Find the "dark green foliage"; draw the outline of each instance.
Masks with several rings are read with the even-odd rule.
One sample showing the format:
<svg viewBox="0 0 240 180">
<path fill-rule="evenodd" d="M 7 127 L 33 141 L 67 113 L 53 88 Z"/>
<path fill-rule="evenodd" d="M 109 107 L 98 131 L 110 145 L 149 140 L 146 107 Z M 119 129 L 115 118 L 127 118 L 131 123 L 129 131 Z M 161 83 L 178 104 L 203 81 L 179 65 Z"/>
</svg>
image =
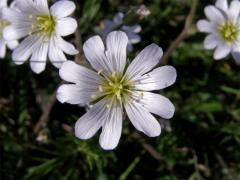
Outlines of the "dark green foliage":
<svg viewBox="0 0 240 180">
<path fill-rule="evenodd" d="M 175 116 L 170 120 L 160 120 L 164 129 L 159 138 L 149 138 L 136 131 L 128 121 L 124 121 L 123 133 L 118 147 L 113 151 L 103 151 L 98 144 L 99 133 L 89 141 L 81 141 L 74 137 L 72 130 L 77 119 L 86 111 L 81 107 L 55 102 L 50 114 L 49 122 L 38 134 L 34 133 L 34 128 L 42 113 L 42 103 L 46 104 L 50 97 L 61 83 L 57 70 L 49 63 L 46 70 L 40 75 L 35 75 L 31 72 L 28 63 L 18 67 L 11 62 L 10 53 L 6 59 L 0 61 L 0 180 L 17 179 L 29 180 L 52 179 L 68 180 L 89 179 L 105 180 L 110 179 L 147 179 L 176 180 L 187 179 L 191 180 L 200 179 L 230 179 L 235 180 L 240 179 L 240 66 L 235 65 L 234 60 L 230 57 L 218 62 L 213 60 L 211 51 L 204 50 L 202 45 L 205 34 L 194 33 L 179 46 L 170 57 L 168 64 L 173 65 L 177 70 L 178 74 L 177 83 L 161 92 L 175 104 L 176 110 Z M 111 18 L 119 10 L 126 12 L 132 7 L 143 3 L 147 5 L 152 13 L 148 18 L 139 21 L 143 29 L 141 33 L 142 39 L 141 43 L 135 46 L 134 50 L 128 57 L 134 57 L 136 53 L 152 42 L 159 44 L 165 51 L 182 30 L 191 5 L 191 1 L 183 0 L 135 0 L 131 1 L 109 0 L 100 1 L 96 0 L 76 1 L 78 8 L 74 16 L 79 18 L 79 25 L 82 41 L 98 32 L 100 21 L 106 17 Z M 198 5 L 195 21 L 203 18 L 203 8 L 213 1 L 201 1 Z"/>
</svg>

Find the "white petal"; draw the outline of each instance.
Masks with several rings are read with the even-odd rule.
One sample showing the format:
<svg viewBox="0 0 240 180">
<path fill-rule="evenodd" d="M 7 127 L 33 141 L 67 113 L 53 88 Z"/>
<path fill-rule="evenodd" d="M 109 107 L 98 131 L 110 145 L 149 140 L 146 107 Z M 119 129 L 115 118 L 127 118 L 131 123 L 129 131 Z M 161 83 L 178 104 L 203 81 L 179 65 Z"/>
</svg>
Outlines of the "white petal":
<svg viewBox="0 0 240 180">
<path fill-rule="evenodd" d="M 14 49 L 18 46 L 18 41 L 12 40 L 14 41 L 7 41 L 7 45 L 9 49 L 13 50 Z"/>
<path fill-rule="evenodd" d="M 126 72 L 127 77 L 130 79 L 135 79 L 146 73 L 156 66 L 159 63 L 163 53 L 162 49 L 157 45 L 155 44 L 151 44 L 143 49 L 131 63 L 128 68 Z"/>
<path fill-rule="evenodd" d="M 46 62 L 47 58 L 48 48 L 49 44 L 47 43 L 42 42 L 40 43 L 34 48 L 30 61 L 30 66 L 34 73 L 38 74 L 45 70 Z"/>
<path fill-rule="evenodd" d="M 61 36 L 57 37 L 57 43 L 60 49 L 67 54 L 71 55 L 75 55 L 79 53 L 79 51 L 70 43 L 66 41 L 61 37 L 59 37 Z"/>
<path fill-rule="evenodd" d="M 128 43 L 127 47 L 127 51 L 130 52 L 133 50 L 133 45 L 130 43 Z"/>
<path fill-rule="evenodd" d="M 59 47 L 58 49 L 58 46 L 57 42 L 56 37 L 52 37 L 50 40 L 48 55 L 49 59 L 53 65 L 57 68 L 60 68 L 63 62 L 67 61 L 66 57 L 63 52 Z"/>
<path fill-rule="evenodd" d="M 131 122 L 137 130 L 138 130 L 146 134 L 147 136 L 152 137 L 159 136 L 161 132 L 161 128 L 160 125 L 156 119 L 151 115 L 147 109 L 140 104 L 134 101 L 133 102 L 129 102 L 125 104 L 125 108 L 128 116 Z"/>
<path fill-rule="evenodd" d="M 59 101 L 62 103 L 76 104 L 81 105 L 83 106 L 89 104 L 91 100 L 92 102 L 91 96 L 97 89 L 97 87 L 95 91 L 93 90 L 95 89 L 90 89 L 85 87 L 73 84 L 64 84 L 66 85 L 62 85 L 58 88 L 56 98 L 57 96 L 58 101 Z"/>
<path fill-rule="evenodd" d="M 35 0 L 36 6 L 39 11 L 43 13 L 49 14 L 48 1 L 46 0 Z"/>
<path fill-rule="evenodd" d="M 4 39 L 2 38 L 0 38 L 0 58 L 4 58 L 6 54 L 6 43 Z"/>
<path fill-rule="evenodd" d="M 123 19 L 124 15 L 122 12 L 118 12 L 113 18 L 113 21 L 116 26 L 117 24 L 117 26 L 122 24 L 123 23 Z"/>
<path fill-rule="evenodd" d="M 63 36 L 67 36 L 74 33 L 76 31 L 77 27 L 77 21 L 74 19 L 70 17 L 64 17 L 66 18 L 62 18 L 57 21 L 56 30 L 57 35 Z"/>
<path fill-rule="evenodd" d="M 124 27 L 123 25 L 121 29 L 125 31 L 127 34 L 130 33 L 135 33 L 135 34 L 140 32 L 142 29 L 140 25 L 126 26 L 124 24 Z"/>
<path fill-rule="evenodd" d="M 112 71 L 113 72 L 123 73 L 126 63 L 126 53 L 128 41 L 128 37 L 127 36 L 124 32 L 120 31 L 114 31 L 110 33 L 109 33 L 106 40 L 106 46 L 107 50 L 106 51 L 106 55 L 110 63 L 111 63 Z"/>
<path fill-rule="evenodd" d="M 13 61 L 17 64 L 22 64 L 29 58 L 33 51 L 36 45 L 38 45 L 39 41 L 39 37 L 37 36 L 29 36 L 23 40 L 17 47 L 13 52 L 12 57 Z"/>
<path fill-rule="evenodd" d="M 107 74 L 111 74 L 111 71 L 110 64 L 107 59 L 104 52 L 105 52 L 105 50 L 103 42 L 99 36 L 94 36 L 90 38 L 84 43 L 83 48 L 84 53 L 87 59 L 90 63 L 91 65 L 96 71 L 103 70 L 103 73 Z"/>
<path fill-rule="evenodd" d="M 228 13 L 228 17 L 230 21 L 231 20 L 233 22 L 237 22 L 238 18 L 239 20 L 240 8 L 240 2 L 237 0 L 233 0 L 230 5 Z"/>
<path fill-rule="evenodd" d="M 6 39 L 8 41 L 15 40 L 25 37 L 27 34 L 28 36 L 29 30 L 26 26 L 26 28 L 19 28 L 15 26 L 9 26 L 5 28 L 4 27 L 3 34 L 4 39 Z"/>
<path fill-rule="evenodd" d="M 102 130 L 99 141 L 102 148 L 106 150 L 111 150 L 115 148 L 118 144 L 119 140 L 121 136 L 122 128 L 122 121 L 123 111 L 121 105 L 117 105 L 116 107 L 112 107 L 110 108 L 108 113 L 107 114 L 107 118 L 104 123 L 102 129 Z"/>
<path fill-rule="evenodd" d="M 232 52 L 232 55 L 237 65 L 240 65 L 240 52 Z"/>
<path fill-rule="evenodd" d="M 141 90 L 148 91 L 159 90 L 167 87 L 170 86 L 175 83 L 177 75 L 176 70 L 174 67 L 166 65 L 155 69 L 152 71 L 144 75 L 135 81 L 135 88 Z"/>
<path fill-rule="evenodd" d="M 104 20 L 103 21 L 103 25 L 101 26 L 104 26 L 100 28 L 102 28 L 100 34 L 103 39 L 106 39 L 107 35 L 115 28 L 115 23 L 114 25 L 113 21 L 106 19 Z"/>
<path fill-rule="evenodd" d="M 79 86 L 86 87 L 90 87 L 93 89 L 97 89 L 100 84 L 101 81 L 103 81 L 103 78 L 93 71 L 86 68 L 71 61 L 68 61 L 64 63 L 63 64 L 59 71 L 59 74 L 62 79 L 66 81 L 78 84 Z"/>
<path fill-rule="evenodd" d="M 218 23 L 217 24 L 222 22 L 226 20 L 225 19 L 223 15 L 215 6 L 209 5 L 210 6 L 206 6 L 204 10 L 205 13 L 208 19 L 214 23 Z"/>
<path fill-rule="evenodd" d="M 134 34 L 130 34 L 128 35 L 129 41 L 130 43 L 135 44 L 140 42 L 141 41 L 141 37 L 138 35 Z"/>
<path fill-rule="evenodd" d="M 29 18 L 30 15 L 19 11 L 14 8 L 4 8 L 2 11 L 2 18 L 10 22 L 11 26 L 10 24 L 10 29 L 9 26 L 3 29 L 9 29 L 4 31 L 5 31 L 6 35 L 3 31 L 3 36 L 4 36 L 6 40 L 12 40 L 19 39 L 27 35 L 28 35 L 31 30 L 32 20 L 34 19 Z"/>
<path fill-rule="evenodd" d="M 208 21 L 204 20 L 199 20 L 197 23 L 197 27 L 200 32 L 215 33 L 216 31 L 216 26 L 212 23 Z"/>
<path fill-rule="evenodd" d="M 7 5 L 7 0 L 1 0 L 0 3 L 0 8 L 6 7 Z"/>
<path fill-rule="evenodd" d="M 204 48 L 207 49 L 212 49 L 216 48 L 216 47 L 219 42 L 219 40 L 217 36 L 213 34 L 212 34 L 210 35 L 209 35 L 205 38 L 204 43 Z"/>
<path fill-rule="evenodd" d="M 27 14 L 35 14 L 37 10 L 38 13 L 38 9 L 36 7 L 36 3 L 32 0 L 16 0 L 14 1 L 15 3 L 16 8 L 23 12 Z"/>
<path fill-rule="evenodd" d="M 227 0 L 217 0 L 215 4 L 216 7 L 224 11 L 227 11 L 228 9 L 228 4 Z"/>
<path fill-rule="evenodd" d="M 224 58 L 230 53 L 231 49 L 226 43 L 222 42 L 217 46 L 217 47 L 214 53 L 214 59 L 217 60 Z"/>
<path fill-rule="evenodd" d="M 92 137 L 100 128 L 103 124 L 106 119 L 108 108 L 107 109 L 105 100 L 101 100 L 96 104 L 85 114 L 76 122 L 75 127 L 75 136 L 81 139 L 88 139 Z"/>
<path fill-rule="evenodd" d="M 175 110 L 175 108 L 174 106 L 169 99 L 161 95 L 149 92 L 135 92 L 136 94 L 136 99 L 137 97 L 140 101 L 140 103 L 142 103 L 147 110 L 163 118 L 168 119 L 172 118 L 174 114 Z"/>
<path fill-rule="evenodd" d="M 53 16 L 58 17 L 56 18 L 61 18 L 66 17 L 72 14 L 76 7 L 74 3 L 71 1 L 66 0 L 62 0 L 60 1 L 59 1 L 55 3 L 51 6 L 50 10 Z"/>
</svg>

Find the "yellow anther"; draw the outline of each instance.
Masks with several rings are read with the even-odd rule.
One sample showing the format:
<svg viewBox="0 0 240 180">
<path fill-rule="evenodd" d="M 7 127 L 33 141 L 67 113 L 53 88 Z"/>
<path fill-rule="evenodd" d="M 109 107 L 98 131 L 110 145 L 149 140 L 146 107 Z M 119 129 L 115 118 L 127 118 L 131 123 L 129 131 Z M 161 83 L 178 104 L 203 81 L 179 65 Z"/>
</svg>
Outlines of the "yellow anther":
<svg viewBox="0 0 240 180">
<path fill-rule="evenodd" d="M 111 82 L 107 83 L 111 86 L 113 86 L 115 85 Z"/>
<path fill-rule="evenodd" d="M 144 95 L 144 93 L 142 91 L 140 94 L 140 98 L 143 99 Z"/>
<path fill-rule="evenodd" d="M 101 85 L 99 85 L 98 88 L 99 91 L 102 92 L 103 92 L 103 89 Z"/>
<path fill-rule="evenodd" d="M 116 76 L 116 72 L 114 72 L 116 71 L 112 72 L 111 76 L 114 77 Z"/>
<path fill-rule="evenodd" d="M 92 96 L 91 94 L 91 99 L 96 99 L 97 97 L 94 93 Z"/>
<path fill-rule="evenodd" d="M 109 109 L 112 107 L 110 106 L 112 105 L 108 104 L 105 106 Z"/>
<path fill-rule="evenodd" d="M 117 91 L 116 94 L 117 99 L 120 100 L 121 100 L 121 92 L 119 91 Z"/>
<path fill-rule="evenodd" d="M 97 73 L 99 76 L 103 71 L 103 69 L 100 69 Z"/>
</svg>

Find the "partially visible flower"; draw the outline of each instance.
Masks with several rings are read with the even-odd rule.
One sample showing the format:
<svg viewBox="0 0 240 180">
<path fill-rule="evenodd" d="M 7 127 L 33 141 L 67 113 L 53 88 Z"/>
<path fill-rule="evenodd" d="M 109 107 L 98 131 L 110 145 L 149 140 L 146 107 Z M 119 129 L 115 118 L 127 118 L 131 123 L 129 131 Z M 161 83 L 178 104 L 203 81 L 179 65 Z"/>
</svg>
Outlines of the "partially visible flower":
<svg viewBox="0 0 240 180">
<path fill-rule="evenodd" d="M 103 22 L 102 27 L 101 25 L 101 30 L 100 35 L 104 38 L 102 39 L 106 39 L 107 35 L 114 30 L 120 30 L 124 31 L 127 35 L 129 40 L 127 47 L 128 51 L 132 51 L 133 47 L 132 45 L 135 44 L 139 43 L 141 40 L 140 34 L 139 36 L 138 33 L 140 33 L 141 29 L 141 26 L 136 24 L 136 25 L 131 26 L 127 26 L 123 24 L 123 21 L 124 15 L 122 12 L 118 12 L 113 18 L 113 20 L 105 19 Z"/>
<path fill-rule="evenodd" d="M 3 8 L 7 7 L 7 0 L 1 0 L 0 3 L 0 58 L 4 58 L 6 54 L 6 46 L 10 49 L 14 49 L 18 44 L 19 43 L 15 40 L 12 40 L 8 41 L 3 38 L 3 32 L 4 28 L 10 24 L 10 22 L 4 19 L 2 14 Z"/>
<path fill-rule="evenodd" d="M 141 51 L 128 67 L 127 62 L 126 48 L 128 41 L 127 35 L 121 31 L 113 31 L 106 37 L 106 47 L 99 36 L 95 36 L 87 40 L 83 46 L 84 53 L 94 70 L 88 69 L 71 61 L 65 62 L 59 72 L 62 79 L 70 83 L 61 85 L 57 91 L 57 99 L 62 103 L 66 102 L 71 104 L 75 104 L 83 106 L 88 105 L 92 105 L 86 114 L 81 117 L 75 124 L 75 135 L 81 139 L 90 139 L 102 127 L 102 131 L 100 137 L 100 144 L 103 149 L 114 149 L 117 145 L 121 136 L 123 117 L 125 112 L 136 129 L 151 137 L 159 136 L 161 132 L 161 128 L 159 123 L 151 113 L 155 114 L 163 118 L 168 119 L 173 116 L 175 109 L 173 104 L 165 97 L 155 93 L 149 92 L 166 88 L 174 83 L 176 79 L 176 71 L 174 67 L 170 66 L 159 67 L 152 70 L 158 63 L 163 53 L 161 48 L 155 44 L 151 44 Z"/>
<path fill-rule="evenodd" d="M 8 40 L 15 40 L 25 38 L 18 46 L 13 52 L 12 56 L 13 60 L 16 64 L 23 64 L 30 57 L 30 65 L 32 70 L 36 73 L 40 73 L 45 69 L 47 57 L 48 56 L 50 60 L 55 67 L 60 68 L 63 62 L 67 60 L 67 59 L 64 53 L 71 55 L 74 55 L 78 53 L 74 46 L 63 39 L 62 37 L 74 33 L 77 27 L 77 21 L 71 17 L 67 17 L 75 10 L 75 5 L 72 1 L 64 0 L 58 1 L 50 7 L 50 11 L 49 9 L 47 0 L 15 0 L 15 3 L 17 10 L 12 8 L 5 8 L 3 11 L 3 17 L 9 21 L 11 25 L 5 28 L 3 32 L 4 38 Z"/>
<path fill-rule="evenodd" d="M 150 15 L 151 13 L 149 9 L 143 4 L 139 6 L 136 10 L 136 14 L 139 15 L 140 19 L 141 19 Z"/>
<path fill-rule="evenodd" d="M 214 59 L 218 60 L 224 58 L 231 52 L 237 64 L 240 64 L 240 58 L 238 58 L 237 54 L 240 53 L 240 2 L 237 0 L 233 0 L 230 4 L 230 6 L 228 6 L 227 0 L 216 0 L 215 6 L 211 5 L 205 7 L 205 13 L 207 17 L 207 20 L 202 20 L 198 21 L 197 26 L 200 32 L 210 33 L 205 39 L 204 42 L 204 47 L 207 49 L 215 49 L 214 55 Z"/>
</svg>

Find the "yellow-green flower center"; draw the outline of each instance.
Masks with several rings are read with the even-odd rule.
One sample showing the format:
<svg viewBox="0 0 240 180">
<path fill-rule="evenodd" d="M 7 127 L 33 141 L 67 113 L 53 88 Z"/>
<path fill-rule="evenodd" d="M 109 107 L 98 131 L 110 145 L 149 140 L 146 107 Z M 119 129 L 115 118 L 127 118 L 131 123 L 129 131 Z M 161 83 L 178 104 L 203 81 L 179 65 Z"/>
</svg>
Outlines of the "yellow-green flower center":
<svg viewBox="0 0 240 180">
<path fill-rule="evenodd" d="M 126 98 L 131 92 L 132 87 L 130 82 L 127 80 L 126 80 L 125 76 L 118 74 L 114 72 L 108 77 L 104 76 L 104 79 L 98 89 L 99 91 L 99 95 L 97 96 L 93 95 L 94 102 L 100 98 L 106 97 L 111 100 L 109 101 L 113 104 L 109 104 L 109 107 L 111 107 L 114 105 L 115 105 L 120 102 L 124 102 Z"/>
<path fill-rule="evenodd" d="M 226 22 L 224 23 L 218 27 L 218 30 L 220 35 L 223 40 L 231 43 L 235 41 L 236 40 L 239 33 L 239 28 L 231 22 Z"/>
<path fill-rule="evenodd" d="M 0 19 L 0 37 L 2 37 L 3 29 L 7 26 L 11 24 L 7 21 L 2 19 Z"/>
<path fill-rule="evenodd" d="M 35 33 L 40 33 L 44 35 L 51 36 L 54 31 L 55 31 L 56 23 L 56 22 L 53 16 L 47 15 L 43 14 L 45 15 L 40 15 L 36 16 L 35 22 L 33 23 L 32 28 L 32 32 L 31 30 L 30 34 Z M 31 19 L 31 16 L 30 17 Z"/>
</svg>

